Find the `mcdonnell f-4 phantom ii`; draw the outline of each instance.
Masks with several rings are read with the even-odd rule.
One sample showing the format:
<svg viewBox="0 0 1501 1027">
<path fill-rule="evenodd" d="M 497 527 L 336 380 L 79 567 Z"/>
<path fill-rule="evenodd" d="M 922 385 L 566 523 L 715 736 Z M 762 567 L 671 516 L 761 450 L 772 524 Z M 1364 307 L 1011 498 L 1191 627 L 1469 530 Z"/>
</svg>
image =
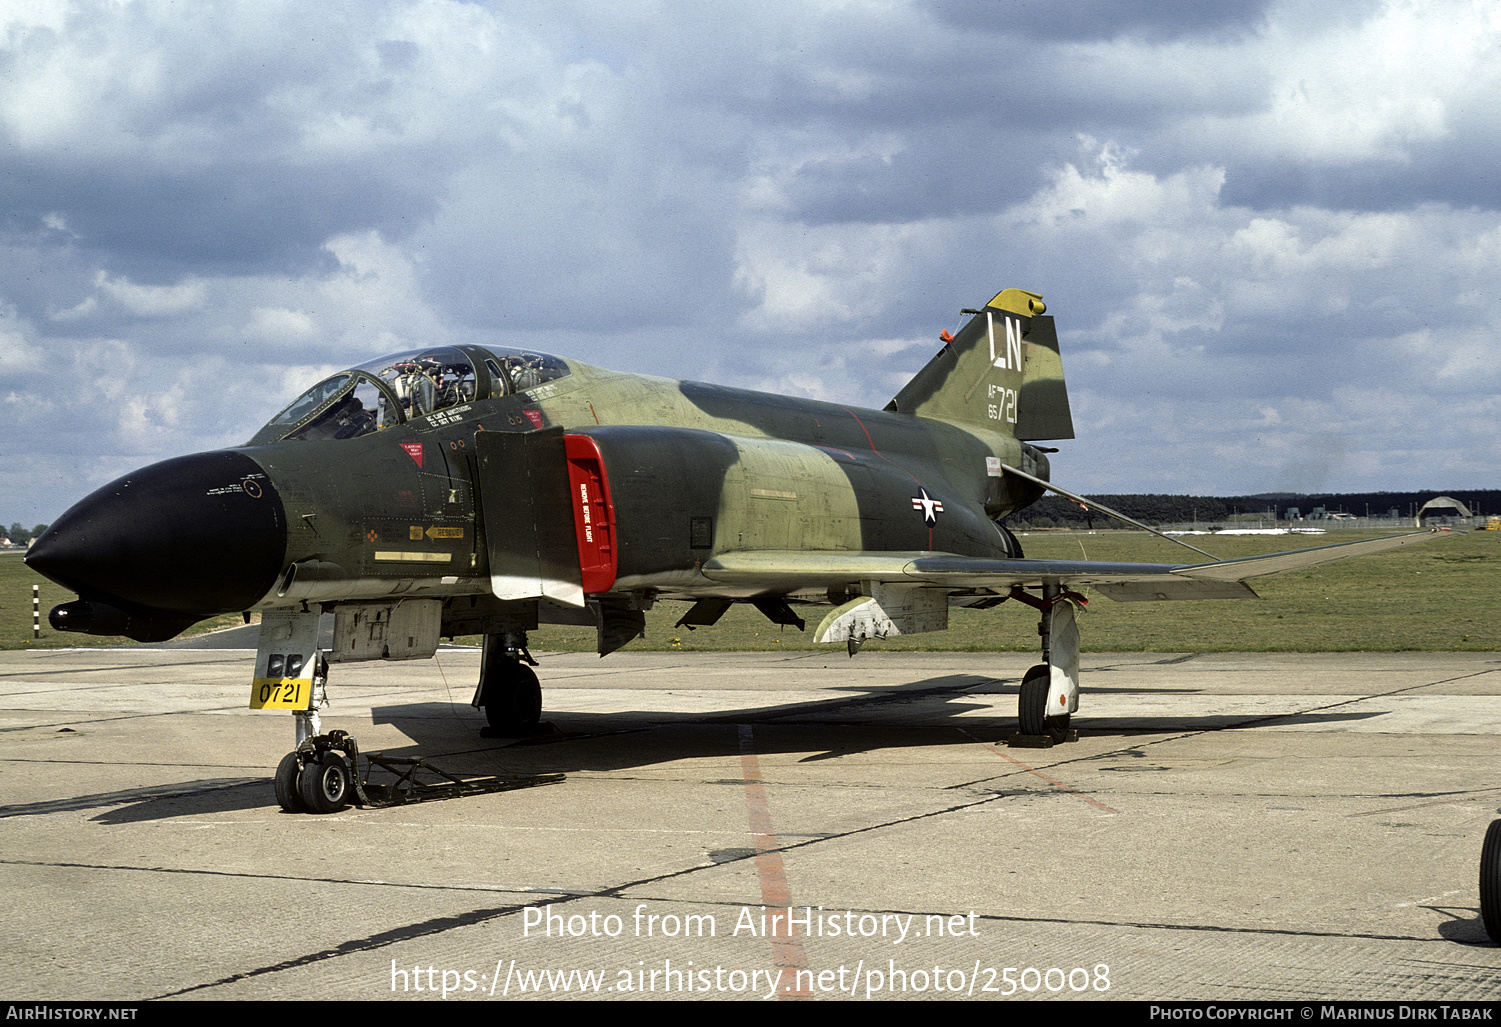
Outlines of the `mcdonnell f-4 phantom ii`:
<svg viewBox="0 0 1501 1027">
<path fill-rule="evenodd" d="M 646 610 L 662 599 L 691 602 L 679 625 L 708 627 L 734 603 L 750 603 L 777 624 L 805 626 L 801 612 L 820 611 L 815 639 L 856 649 L 867 639 L 946 629 L 951 606 L 986 607 L 1015 599 L 1039 610 L 1043 660 L 1024 675 L 1019 698 L 1020 736 L 1044 742 L 1066 740 L 1079 702 L 1079 586 L 1120 601 L 1252 597 L 1247 579 L 1422 541 L 1426 532 L 1228 561 L 1150 564 L 1027 559 L 1001 519 L 1052 491 L 1081 500 L 1049 482 L 1048 450 L 1032 443 L 1074 437 L 1055 327 L 1038 294 L 1007 288 L 977 310 L 882 411 L 610 371 L 540 353 L 459 345 L 413 350 L 358 365 L 312 386 L 240 447 L 170 459 L 122 477 L 78 502 L 31 545 L 27 564 L 80 596 L 50 611 L 54 629 L 161 642 L 208 616 L 257 610 L 262 614 L 250 706 L 295 711 L 299 745 L 277 771 L 278 797 L 287 808 L 338 809 L 350 787 L 348 761 L 315 741 L 328 663 L 431 657 L 444 636 L 483 635 L 483 655 L 475 702 L 496 732 L 522 734 L 539 721 L 542 702 L 527 635 L 542 623 L 593 624 L 602 656 L 643 633 Z M 332 642 L 320 645 L 319 618 L 332 612 Z"/>
</svg>

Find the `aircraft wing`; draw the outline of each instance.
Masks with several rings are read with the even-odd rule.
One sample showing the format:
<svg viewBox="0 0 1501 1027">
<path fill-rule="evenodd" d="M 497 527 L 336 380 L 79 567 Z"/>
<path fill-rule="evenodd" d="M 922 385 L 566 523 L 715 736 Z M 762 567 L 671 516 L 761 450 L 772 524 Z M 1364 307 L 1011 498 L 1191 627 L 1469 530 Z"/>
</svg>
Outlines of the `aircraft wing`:
<svg viewBox="0 0 1501 1027">
<path fill-rule="evenodd" d="M 752 551 L 722 554 L 705 562 L 701 570 L 709 579 L 739 588 L 756 587 L 772 594 L 840 586 L 861 580 L 949 589 L 989 588 L 1004 593 L 1014 586 L 1038 586 L 1050 579 L 1075 587 L 1086 585 L 1119 602 L 1256 597 L 1246 580 L 1421 543 L 1452 533 L 1440 529 L 1202 564 L 1132 563 L 1125 562 L 980 558 L 932 552 L 842 552 Z"/>
</svg>

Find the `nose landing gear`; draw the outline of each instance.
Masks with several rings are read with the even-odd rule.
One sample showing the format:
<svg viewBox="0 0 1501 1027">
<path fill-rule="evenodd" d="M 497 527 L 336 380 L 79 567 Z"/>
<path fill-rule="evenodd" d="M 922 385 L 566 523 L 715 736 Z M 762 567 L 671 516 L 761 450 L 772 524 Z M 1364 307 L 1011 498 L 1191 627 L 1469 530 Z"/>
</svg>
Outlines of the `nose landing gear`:
<svg viewBox="0 0 1501 1027">
<path fill-rule="evenodd" d="M 319 645 L 319 610 L 305 607 L 263 613 L 256 677 L 252 687 L 252 708 L 290 708 L 296 722 L 296 748 L 281 759 L 273 780 L 279 808 L 290 813 L 332 814 L 349 806 L 380 807 L 556 783 L 565 779 L 562 774 L 503 777 L 461 778 L 416 757 L 361 755 L 354 738 L 341 729 L 322 734 L 318 710 L 327 705 L 326 690 L 329 662 L 391 657 L 402 637 L 409 641 L 400 658 L 428 656 L 436 649 L 439 626 L 437 603 L 423 600 L 400 605 L 341 609 L 334 621 L 334 651 L 326 655 Z M 541 692 L 523 631 L 486 635 L 475 705 L 484 707 L 490 728 L 481 733 L 492 738 L 536 735 L 541 712 Z M 394 776 L 390 783 L 374 784 L 368 778 L 378 770 Z"/>
<path fill-rule="evenodd" d="M 346 732 L 337 730 L 307 740 L 281 760 L 275 780 L 278 803 L 286 813 L 335 813 L 352 804 L 370 809 L 560 783 L 566 779 L 564 773 L 508 777 L 461 778 L 442 770 L 420 757 L 397 757 L 374 754 L 361 756 L 355 739 Z M 368 779 L 377 769 L 393 776 L 391 783 L 376 784 Z M 442 779 L 437 781 L 418 780 L 419 772 Z M 360 772 L 362 757 L 365 774 Z"/>
<path fill-rule="evenodd" d="M 301 741 L 297 749 L 282 758 L 273 781 L 278 805 L 286 812 L 327 814 L 340 811 L 353 801 L 357 786 L 352 771 L 358 752 L 353 740 L 346 732 L 335 731 L 325 735 L 316 735 Z"/>
</svg>

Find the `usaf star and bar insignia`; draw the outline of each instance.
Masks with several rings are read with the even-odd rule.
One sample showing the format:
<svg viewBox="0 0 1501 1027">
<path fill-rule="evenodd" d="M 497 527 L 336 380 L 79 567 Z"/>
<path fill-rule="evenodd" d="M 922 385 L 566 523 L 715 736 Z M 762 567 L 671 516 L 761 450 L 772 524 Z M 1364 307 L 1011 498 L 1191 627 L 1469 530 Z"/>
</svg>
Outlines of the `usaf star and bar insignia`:
<svg viewBox="0 0 1501 1027">
<path fill-rule="evenodd" d="M 912 507 L 916 510 L 922 510 L 924 519 L 927 525 L 932 526 L 936 524 L 936 514 L 943 511 L 943 504 L 931 496 L 924 488 L 920 487 L 919 491 L 920 495 L 912 498 Z"/>
</svg>

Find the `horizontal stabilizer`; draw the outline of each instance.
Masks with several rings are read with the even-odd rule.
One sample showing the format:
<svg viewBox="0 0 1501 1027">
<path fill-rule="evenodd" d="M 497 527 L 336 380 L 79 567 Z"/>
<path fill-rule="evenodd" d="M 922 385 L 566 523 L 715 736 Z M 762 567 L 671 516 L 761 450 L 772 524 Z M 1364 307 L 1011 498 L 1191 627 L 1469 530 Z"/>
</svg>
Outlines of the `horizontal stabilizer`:
<svg viewBox="0 0 1501 1027">
<path fill-rule="evenodd" d="M 1117 602 L 1219 599 L 1258 598 L 1257 593 L 1248 585 L 1241 581 L 1213 581 L 1165 575 L 1148 580 L 1126 580 L 1090 583 L 1090 587 Z M 1070 579 L 1071 585 L 1079 579 Z"/>
<path fill-rule="evenodd" d="M 1291 551 L 1192 566 L 1178 572 L 1198 580 L 1235 581 L 1304 569 L 1343 559 L 1378 553 L 1454 535 L 1453 530 L 1441 528 Z"/>
</svg>

